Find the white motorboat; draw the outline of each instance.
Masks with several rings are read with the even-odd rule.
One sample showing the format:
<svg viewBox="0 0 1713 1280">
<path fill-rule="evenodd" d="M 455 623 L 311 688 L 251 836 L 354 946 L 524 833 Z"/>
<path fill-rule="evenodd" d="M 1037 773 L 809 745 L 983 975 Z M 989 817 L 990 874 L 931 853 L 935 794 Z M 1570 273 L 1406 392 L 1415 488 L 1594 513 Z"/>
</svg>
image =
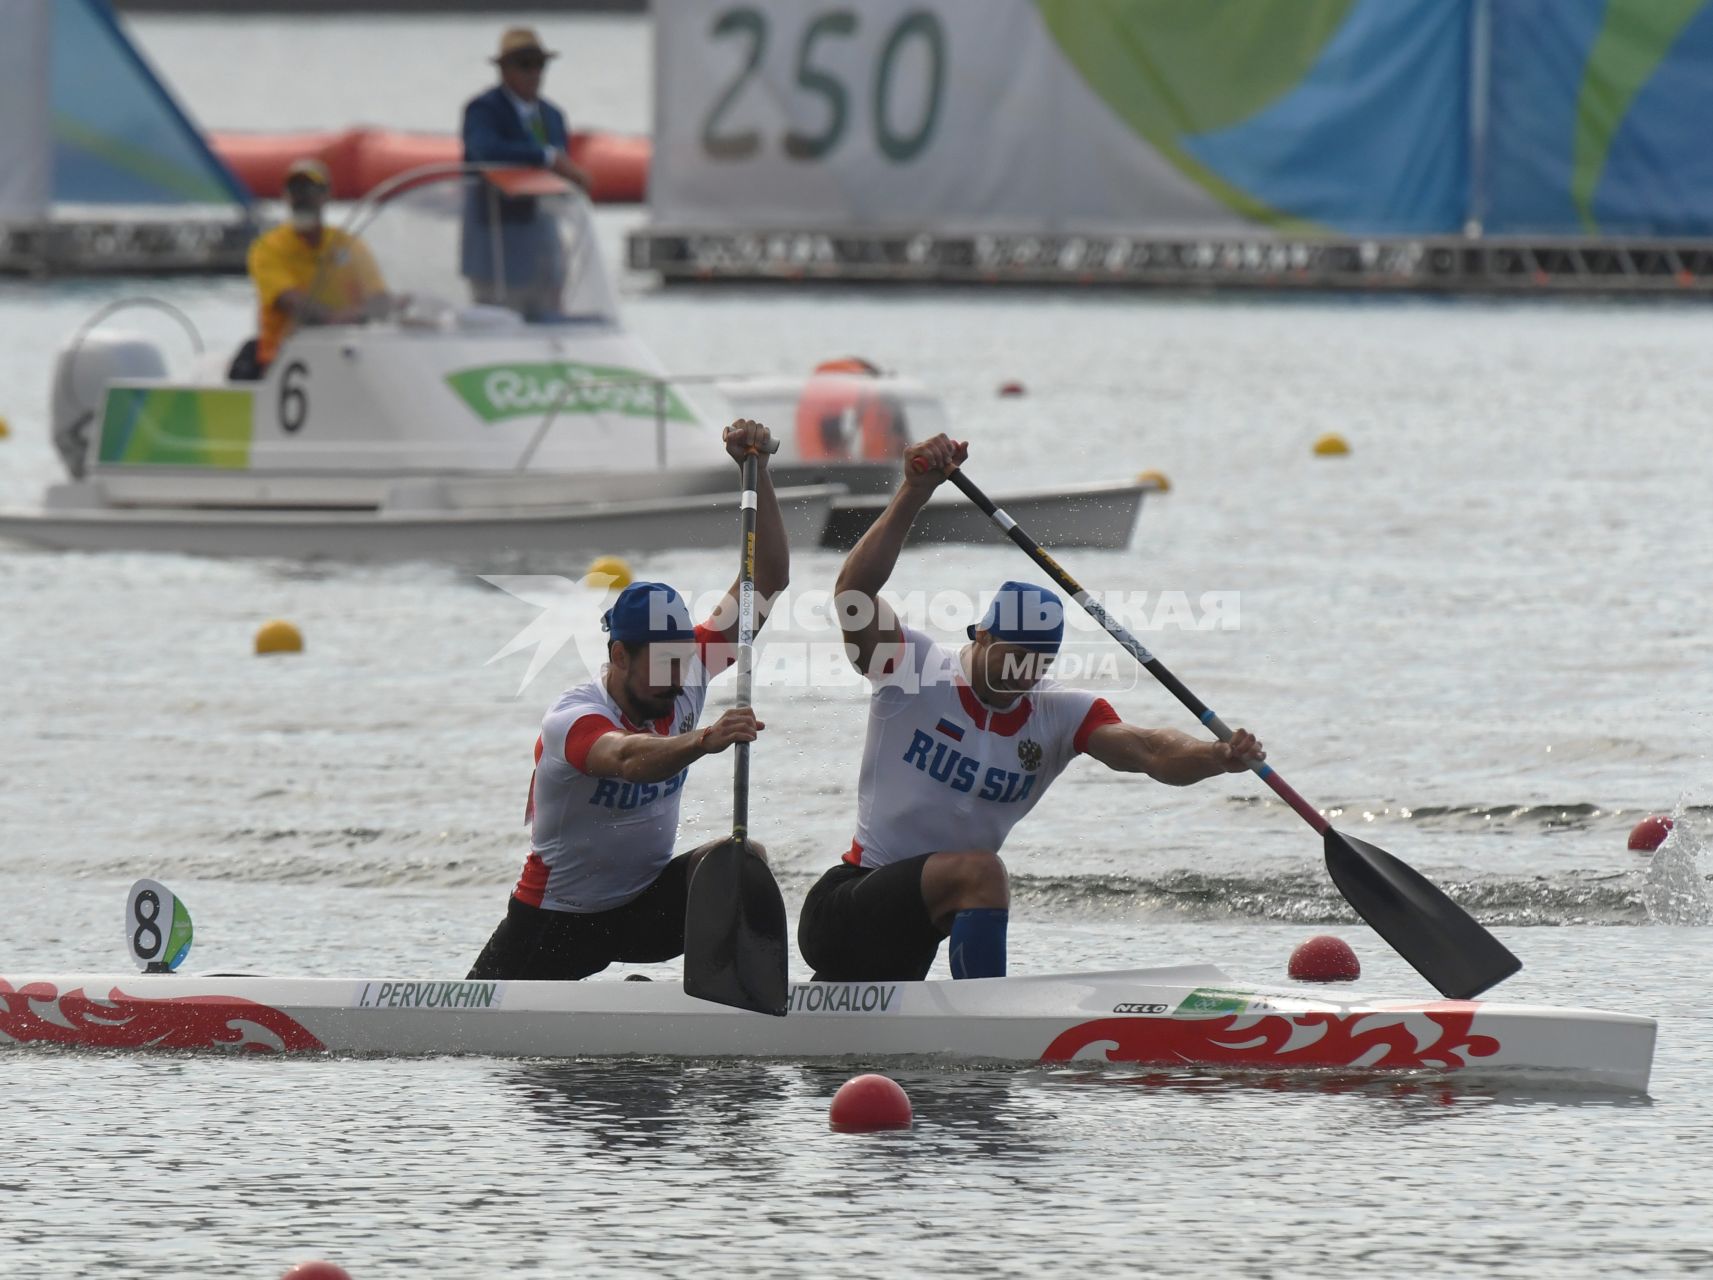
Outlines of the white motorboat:
<svg viewBox="0 0 1713 1280">
<path fill-rule="evenodd" d="M 379 558 L 505 557 L 725 544 L 732 536 L 736 482 L 721 446 L 714 407 L 694 389 L 671 384 L 654 354 L 624 327 L 583 202 L 552 174 L 454 167 L 407 174 L 353 209 L 348 230 L 368 246 L 388 290 L 370 323 L 304 327 L 290 337 L 259 381 L 232 380 L 216 359 L 189 377 L 170 377 L 160 347 L 135 334 L 81 330 L 61 355 L 52 394 L 55 441 L 72 478 L 49 488 L 41 510 L 0 514 L 0 535 L 54 548 L 175 550 L 194 553 Z M 532 251 L 555 259 L 563 287 L 531 321 L 511 306 L 465 303 L 472 286 L 456 274 L 464 203 L 490 199 L 529 207 Z M 791 537 L 811 544 L 819 537 L 838 489 L 810 485 L 782 493 Z"/>
<path fill-rule="evenodd" d="M 734 482 L 718 429 L 737 413 L 763 417 L 785 441 L 775 474 L 793 543 L 848 545 L 877 513 L 898 474 L 897 454 L 912 433 L 939 430 L 945 415 L 927 389 L 907 380 L 828 371 L 807 379 L 675 378 L 623 323 L 584 202 L 557 177 L 538 171 L 451 166 L 405 173 L 354 207 L 346 228 L 369 248 L 388 290 L 368 322 L 300 328 L 258 381 L 231 380 L 223 354 L 175 377 L 155 341 L 105 325 L 114 310 L 163 304 L 142 298 L 103 309 L 66 344 L 54 373 L 53 434 L 70 479 L 50 486 L 39 509 L 0 511 L 0 537 L 46 547 L 357 559 L 527 557 L 720 545 L 730 542 Z M 459 276 L 462 220 L 480 203 L 527 209 L 531 252 L 552 258 L 564 287 L 545 302 L 536 288 L 527 306 L 469 302 L 473 284 Z M 1127 544 L 1146 484 L 1007 496 L 1014 505 L 1055 505 L 1066 544 Z M 921 537 L 959 540 L 994 536 L 958 504 L 937 504 L 922 522 Z M 494 236 L 491 256 L 503 262 L 509 241 Z"/>
</svg>

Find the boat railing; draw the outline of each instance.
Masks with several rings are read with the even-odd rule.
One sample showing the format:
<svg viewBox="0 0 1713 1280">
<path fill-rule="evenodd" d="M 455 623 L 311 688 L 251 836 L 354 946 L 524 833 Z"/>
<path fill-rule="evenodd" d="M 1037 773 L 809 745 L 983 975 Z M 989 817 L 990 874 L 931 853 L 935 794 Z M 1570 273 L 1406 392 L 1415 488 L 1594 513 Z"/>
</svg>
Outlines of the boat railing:
<svg viewBox="0 0 1713 1280">
<path fill-rule="evenodd" d="M 470 180 L 482 180 L 479 197 L 487 202 L 488 253 L 494 281 L 507 281 L 506 240 L 503 230 L 502 202 L 509 197 L 494 180 L 503 175 L 536 175 L 563 184 L 563 190 L 532 194 L 534 198 L 550 197 L 565 200 L 565 217 L 555 220 L 573 232 L 574 242 L 565 250 L 563 284 L 566 295 L 574 297 L 580 287 L 590 282 L 599 286 L 599 298 L 593 310 L 606 317 L 616 313 L 616 302 L 600 271 L 591 271 L 590 255 L 599 252 L 591 223 L 592 207 L 585 192 L 548 170 L 509 165 L 457 162 L 442 162 L 418 166 L 394 175 L 375 186 L 351 207 L 342 227 L 347 235 L 361 239 L 400 196 L 417 189 L 452 183 L 467 193 Z"/>
</svg>

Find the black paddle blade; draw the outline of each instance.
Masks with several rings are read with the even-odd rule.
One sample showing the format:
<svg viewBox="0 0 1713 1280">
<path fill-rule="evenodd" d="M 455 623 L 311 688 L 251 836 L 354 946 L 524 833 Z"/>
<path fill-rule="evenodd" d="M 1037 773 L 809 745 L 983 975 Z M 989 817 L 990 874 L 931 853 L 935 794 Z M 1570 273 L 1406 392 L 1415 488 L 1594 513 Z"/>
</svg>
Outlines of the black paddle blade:
<svg viewBox="0 0 1713 1280">
<path fill-rule="evenodd" d="M 1444 996 L 1455 999 L 1471 999 L 1520 970 L 1521 962 L 1453 900 L 1409 866 L 1378 847 L 1328 828 L 1325 834 L 1325 858 L 1330 877 L 1358 914 Z"/>
<path fill-rule="evenodd" d="M 684 991 L 691 996 L 755 1012 L 783 1017 L 787 1010 L 787 918 L 782 896 L 767 864 L 744 843 L 733 838 L 707 853 L 694 869 L 689 887 L 685 929 Z"/>
</svg>

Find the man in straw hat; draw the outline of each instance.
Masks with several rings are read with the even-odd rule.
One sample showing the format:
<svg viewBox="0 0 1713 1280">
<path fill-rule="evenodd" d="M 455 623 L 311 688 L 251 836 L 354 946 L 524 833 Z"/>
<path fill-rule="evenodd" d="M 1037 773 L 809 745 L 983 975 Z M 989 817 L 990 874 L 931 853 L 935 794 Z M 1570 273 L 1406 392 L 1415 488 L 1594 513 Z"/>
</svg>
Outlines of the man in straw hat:
<svg viewBox="0 0 1713 1280">
<path fill-rule="evenodd" d="M 547 62 L 558 54 L 544 48 L 534 29 L 515 26 L 502 35 L 495 61 L 501 83 L 470 100 L 464 107 L 462 130 L 465 163 L 547 168 L 586 190 L 589 176 L 568 157 L 569 138 L 563 112 L 540 95 Z M 530 319 L 549 319 L 557 313 L 564 284 L 565 260 L 553 219 L 543 214 L 533 197 L 503 197 L 474 180 L 467 196 L 463 231 L 462 274 L 470 280 L 475 301 L 513 307 Z"/>
</svg>

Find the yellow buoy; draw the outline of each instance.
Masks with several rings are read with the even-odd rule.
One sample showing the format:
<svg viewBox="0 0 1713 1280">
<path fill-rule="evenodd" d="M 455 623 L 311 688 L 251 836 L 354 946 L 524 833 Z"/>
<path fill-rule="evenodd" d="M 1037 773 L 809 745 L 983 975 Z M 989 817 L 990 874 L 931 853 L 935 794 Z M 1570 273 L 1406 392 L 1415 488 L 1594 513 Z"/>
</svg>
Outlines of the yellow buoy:
<svg viewBox="0 0 1713 1280">
<path fill-rule="evenodd" d="M 1336 433 L 1327 433 L 1318 438 L 1314 443 L 1313 451 L 1316 456 L 1345 456 L 1351 452 L 1348 442 L 1340 435 Z"/>
<path fill-rule="evenodd" d="M 592 561 L 588 567 L 584 580 L 585 585 L 600 589 L 622 590 L 632 583 L 633 577 L 630 567 L 626 561 L 616 556 L 603 555 Z"/>
<path fill-rule="evenodd" d="M 1137 482 L 1141 484 L 1153 484 L 1160 493 L 1168 492 L 1172 489 L 1168 478 L 1162 471 L 1150 469 L 1139 473 L 1136 478 Z"/>
<path fill-rule="evenodd" d="M 304 647 L 302 634 L 297 627 L 287 621 L 275 619 L 265 623 L 257 632 L 255 638 L 255 651 L 257 655 L 302 652 Z"/>
<path fill-rule="evenodd" d="M 10 434 L 10 429 L 9 424 L 4 417 L 0 417 L 0 440 L 8 438 Z"/>
</svg>

